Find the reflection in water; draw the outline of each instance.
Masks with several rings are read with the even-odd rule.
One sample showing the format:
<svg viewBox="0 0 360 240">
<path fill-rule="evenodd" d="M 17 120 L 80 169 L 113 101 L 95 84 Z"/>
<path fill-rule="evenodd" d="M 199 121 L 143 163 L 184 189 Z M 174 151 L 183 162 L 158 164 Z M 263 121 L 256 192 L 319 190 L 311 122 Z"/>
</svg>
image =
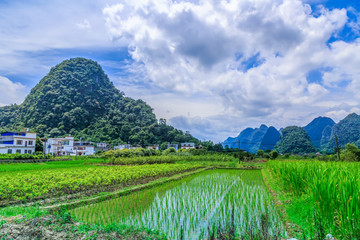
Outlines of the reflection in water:
<svg viewBox="0 0 360 240">
<path fill-rule="evenodd" d="M 280 229 L 281 225 L 262 178 L 261 172 L 249 170 L 211 170 L 205 172 L 149 189 L 136 192 L 122 197 L 75 209 L 73 213 L 78 218 L 86 222 L 104 224 L 116 223 L 156 229 L 164 233 L 171 239 L 179 239 L 182 234 L 185 239 L 209 238 L 209 232 L 215 231 L 218 226 L 225 226 L 233 224 L 237 236 L 244 235 L 250 229 L 257 231 L 262 228 L 261 223 L 261 216 L 267 215 L 270 226 L 268 230 L 270 235 Z"/>
</svg>

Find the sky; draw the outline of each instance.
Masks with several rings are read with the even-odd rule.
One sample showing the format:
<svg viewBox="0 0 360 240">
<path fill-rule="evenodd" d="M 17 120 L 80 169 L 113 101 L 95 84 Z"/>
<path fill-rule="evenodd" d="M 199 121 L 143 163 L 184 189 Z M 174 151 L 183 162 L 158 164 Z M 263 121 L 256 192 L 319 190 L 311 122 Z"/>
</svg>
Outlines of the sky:
<svg viewBox="0 0 360 240">
<path fill-rule="evenodd" d="M 167 122 L 177 128 L 188 131 L 201 140 L 211 140 L 217 144 L 230 136 L 237 136 L 245 127 L 259 127 L 261 123 L 278 128 L 292 125 L 305 126 L 314 118 L 320 116 L 330 117 L 337 122 L 352 112 L 360 113 L 360 2 L 356 0 L 197 0 L 177 1 L 155 0 L 120 1 L 110 0 L 0 0 L 0 106 L 22 103 L 28 93 L 53 66 L 69 58 L 84 57 L 97 61 L 118 89 L 124 92 L 126 96 L 144 100 L 153 108 L 157 118 L 166 118 Z"/>
</svg>

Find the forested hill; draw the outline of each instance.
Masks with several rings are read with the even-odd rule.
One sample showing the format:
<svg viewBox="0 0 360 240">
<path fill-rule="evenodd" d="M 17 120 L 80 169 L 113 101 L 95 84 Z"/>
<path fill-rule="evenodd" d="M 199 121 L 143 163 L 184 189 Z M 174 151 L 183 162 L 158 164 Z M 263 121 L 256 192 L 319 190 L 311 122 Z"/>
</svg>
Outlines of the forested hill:
<svg viewBox="0 0 360 240">
<path fill-rule="evenodd" d="M 9 131 L 20 130 L 24 128 L 30 128 L 42 137 L 59 137 L 69 133 L 75 137 L 94 141 L 110 141 L 114 143 L 128 143 L 146 145 L 155 143 L 197 141 L 192 136 L 163 123 L 159 124 L 150 106 L 141 100 L 137 100 L 127 97 L 113 85 L 98 63 L 84 58 L 66 60 L 52 68 L 48 74 L 33 88 L 22 104 L 0 107 L 0 131 Z"/>
</svg>

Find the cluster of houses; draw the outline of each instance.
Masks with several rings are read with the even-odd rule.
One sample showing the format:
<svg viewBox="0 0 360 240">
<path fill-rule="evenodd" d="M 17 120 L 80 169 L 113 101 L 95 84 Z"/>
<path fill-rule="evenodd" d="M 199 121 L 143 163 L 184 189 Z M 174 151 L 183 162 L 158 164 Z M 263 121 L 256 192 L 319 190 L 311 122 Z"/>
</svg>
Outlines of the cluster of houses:
<svg viewBox="0 0 360 240">
<path fill-rule="evenodd" d="M 43 150 L 46 154 L 53 154 L 57 156 L 64 156 L 69 155 L 73 156 L 84 155 L 93 155 L 97 151 L 106 151 L 112 149 L 107 143 L 98 143 L 78 141 L 74 141 L 74 137 L 70 136 L 66 136 L 63 138 L 54 138 L 42 139 L 43 143 L 44 143 Z M 24 154 L 31 154 L 35 152 L 36 140 L 36 133 L 27 131 L 20 132 L 6 132 L 0 133 L 0 153 L 5 153 L 11 154 L 15 153 Z M 114 147 L 115 150 L 127 149 L 132 149 L 141 148 L 141 146 L 133 146 L 129 144 L 125 144 L 123 145 L 119 145 Z M 195 149 L 195 143 L 181 143 L 181 149 Z M 178 151 L 178 144 L 168 144 L 167 148 L 173 147 Z M 151 149 L 159 150 L 159 145 L 153 145 L 146 148 Z"/>
</svg>

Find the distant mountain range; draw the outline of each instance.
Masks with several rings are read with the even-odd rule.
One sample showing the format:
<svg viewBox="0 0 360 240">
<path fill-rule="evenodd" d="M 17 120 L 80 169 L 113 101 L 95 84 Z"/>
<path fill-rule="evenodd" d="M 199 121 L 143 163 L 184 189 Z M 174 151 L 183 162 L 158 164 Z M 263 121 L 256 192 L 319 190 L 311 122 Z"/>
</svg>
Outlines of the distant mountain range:
<svg viewBox="0 0 360 240">
<path fill-rule="evenodd" d="M 360 146 L 360 116 L 355 113 L 350 114 L 338 123 L 335 123 L 331 118 L 325 117 L 318 117 L 313 120 L 303 128 L 306 131 L 307 135 L 301 137 L 309 138 L 312 144 L 318 151 L 333 152 L 336 145 L 335 142 L 335 135 L 337 135 L 340 148 L 343 147 L 348 143 L 354 143 L 358 146 Z M 253 153 L 260 149 L 265 150 L 270 150 L 274 149 L 282 137 L 281 133 L 283 129 L 282 127 L 278 132 L 273 126 L 268 127 L 263 124 L 258 128 L 247 128 L 240 132 L 240 134 L 236 137 L 229 137 L 222 143 L 223 147 L 238 148 L 240 143 L 240 148 Z M 294 135 L 289 135 L 286 137 L 287 141 L 296 140 L 288 136 L 301 136 L 296 134 Z M 309 147 L 306 149 L 314 149 Z"/>
<path fill-rule="evenodd" d="M 280 139 L 280 132 L 273 127 L 272 126 L 268 127 L 264 124 L 257 128 L 247 128 L 241 132 L 237 137 L 230 137 L 222 143 L 223 147 L 235 148 L 239 148 L 239 141 L 240 143 L 240 148 L 248 151 L 253 153 L 260 149 L 266 150 L 268 149 L 272 150 Z"/>
</svg>

